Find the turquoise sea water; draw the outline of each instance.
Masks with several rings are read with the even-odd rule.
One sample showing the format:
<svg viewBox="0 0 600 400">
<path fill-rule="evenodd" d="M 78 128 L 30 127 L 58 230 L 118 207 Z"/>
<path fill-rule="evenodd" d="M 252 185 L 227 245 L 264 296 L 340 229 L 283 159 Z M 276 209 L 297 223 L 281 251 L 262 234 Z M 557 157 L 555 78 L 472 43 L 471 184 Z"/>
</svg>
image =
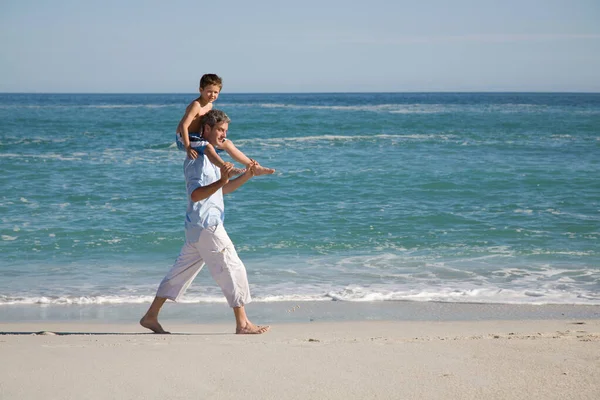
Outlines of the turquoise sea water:
<svg viewBox="0 0 600 400">
<path fill-rule="evenodd" d="M 324 300 L 367 301 L 400 300 L 497 303 L 600 304 L 600 94 L 455 93 L 299 94 L 222 94 L 215 104 L 232 118 L 228 137 L 245 153 L 277 171 L 274 176 L 258 177 L 226 199 L 226 227 L 246 265 L 255 301 L 263 302 Z M 192 94 L 0 94 L 0 308 L 37 304 L 128 304 L 149 302 L 183 243 L 183 221 L 186 203 L 182 169 L 184 154 L 173 145 L 175 128 Z M 207 270 L 201 273 L 185 296 L 183 302 L 225 302 Z"/>
</svg>

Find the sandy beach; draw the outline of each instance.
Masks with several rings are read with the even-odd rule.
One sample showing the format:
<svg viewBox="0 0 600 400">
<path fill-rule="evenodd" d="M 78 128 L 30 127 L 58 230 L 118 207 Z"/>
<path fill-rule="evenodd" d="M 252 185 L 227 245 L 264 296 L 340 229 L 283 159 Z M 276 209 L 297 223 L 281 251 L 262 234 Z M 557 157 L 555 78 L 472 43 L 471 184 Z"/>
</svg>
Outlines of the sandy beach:
<svg viewBox="0 0 600 400">
<path fill-rule="evenodd" d="M 385 321 L 288 323 L 275 325 L 268 334 L 253 336 L 233 335 L 230 324 L 168 324 L 173 335 L 154 335 L 133 324 L 103 324 L 96 322 L 12 322 L 0 324 L 0 399 L 19 399 L 301 399 L 598 399 L 600 391 L 600 319 L 548 320 L 449 321 Z"/>
</svg>

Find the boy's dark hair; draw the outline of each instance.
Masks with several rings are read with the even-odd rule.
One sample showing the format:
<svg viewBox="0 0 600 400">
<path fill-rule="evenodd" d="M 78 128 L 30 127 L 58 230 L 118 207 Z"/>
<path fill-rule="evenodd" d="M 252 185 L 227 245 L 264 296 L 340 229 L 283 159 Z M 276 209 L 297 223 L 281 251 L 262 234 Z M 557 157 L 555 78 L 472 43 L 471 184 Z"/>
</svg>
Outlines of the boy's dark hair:
<svg viewBox="0 0 600 400">
<path fill-rule="evenodd" d="M 222 78 L 215 74 L 205 74 L 201 77 L 200 82 L 200 88 L 202 89 L 209 85 L 215 85 L 222 89 Z"/>
</svg>

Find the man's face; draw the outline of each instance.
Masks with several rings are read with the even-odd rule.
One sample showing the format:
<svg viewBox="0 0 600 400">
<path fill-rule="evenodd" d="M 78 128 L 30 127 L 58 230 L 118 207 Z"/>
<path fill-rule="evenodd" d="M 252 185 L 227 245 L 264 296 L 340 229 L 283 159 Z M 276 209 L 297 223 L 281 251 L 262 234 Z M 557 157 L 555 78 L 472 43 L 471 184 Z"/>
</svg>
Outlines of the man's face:
<svg viewBox="0 0 600 400">
<path fill-rule="evenodd" d="M 227 121 L 216 124 L 212 129 L 209 125 L 205 125 L 204 130 L 203 137 L 211 144 L 216 147 L 220 147 L 225 140 L 227 135 L 228 125 Z"/>
<path fill-rule="evenodd" d="M 216 85 L 208 85 L 200 89 L 201 98 L 206 101 L 211 103 L 215 101 L 217 99 L 220 92 L 220 87 Z"/>
</svg>

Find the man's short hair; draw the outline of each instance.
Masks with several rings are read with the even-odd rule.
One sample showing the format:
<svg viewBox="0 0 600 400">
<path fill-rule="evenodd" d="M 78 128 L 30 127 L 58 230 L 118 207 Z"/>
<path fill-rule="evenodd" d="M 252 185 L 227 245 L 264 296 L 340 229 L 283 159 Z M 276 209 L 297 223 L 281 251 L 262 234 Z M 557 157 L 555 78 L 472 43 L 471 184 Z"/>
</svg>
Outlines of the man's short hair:
<svg viewBox="0 0 600 400">
<path fill-rule="evenodd" d="M 202 131 L 205 125 L 209 125 L 212 129 L 216 125 L 224 122 L 228 123 L 231 121 L 225 112 L 217 109 L 212 109 L 202 117 Z"/>
<path fill-rule="evenodd" d="M 199 87 L 200 85 L 200 89 L 202 89 L 209 85 L 215 85 L 222 89 L 222 78 L 215 74 L 205 74 L 201 77 Z"/>
</svg>

